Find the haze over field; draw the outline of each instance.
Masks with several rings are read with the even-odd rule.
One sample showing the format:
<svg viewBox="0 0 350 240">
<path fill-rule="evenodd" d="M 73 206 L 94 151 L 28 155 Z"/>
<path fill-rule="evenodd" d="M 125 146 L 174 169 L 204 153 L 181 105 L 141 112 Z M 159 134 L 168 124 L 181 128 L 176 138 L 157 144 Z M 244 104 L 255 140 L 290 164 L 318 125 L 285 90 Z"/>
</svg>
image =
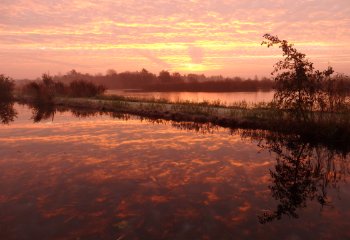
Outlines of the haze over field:
<svg viewBox="0 0 350 240">
<path fill-rule="evenodd" d="M 268 49 L 260 45 L 263 33 L 272 33 L 295 44 L 300 51 L 305 53 L 315 63 L 317 68 L 325 68 L 328 64 L 333 66 L 336 71 L 349 74 L 350 70 L 346 67 L 350 60 L 350 5 L 348 0 L 294 1 L 244 1 L 226 0 L 210 1 L 186 0 L 165 1 L 161 0 L 125 1 L 103 0 L 99 1 L 67 0 L 2 0 L 0 7 L 0 62 L 0 72 L 15 78 L 36 78 L 44 72 L 57 73 L 65 73 L 73 68 L 81 72 L 97 73 L 113 67 L 119 72 L 128 70 L 133 71 L 145 68 L 152 72 L 158 72 L 162 69 L 184 73 L 222 74 L 226 76 L 236 75 L 245 77 L 268 76 L 272 65 L 280 55 L 279 49 Z"/>
</svg>

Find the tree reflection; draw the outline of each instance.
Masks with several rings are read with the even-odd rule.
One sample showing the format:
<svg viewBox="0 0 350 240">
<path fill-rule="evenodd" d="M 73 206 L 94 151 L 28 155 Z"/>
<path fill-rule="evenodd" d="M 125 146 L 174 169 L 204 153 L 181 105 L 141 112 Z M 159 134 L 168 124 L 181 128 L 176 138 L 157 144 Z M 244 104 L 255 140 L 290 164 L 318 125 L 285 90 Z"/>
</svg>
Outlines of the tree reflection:
<svg viewBox="0 0 350 240">
<path fill-rule="evenodd" d="M 31 117 L 35 123 L 45 120 L 50 119 L 53 121 L 57 108 L 54 106 L 50 104 L 44 105 L 40 104 L 42 105 L 33 104 L 35 105 L 30 105 L 30 106 L 32 110 L 32 117 Z"/>
<path fill-rule="evenodd" d="M 179 122 L 173 121 L 172 124 L 172 126 L 178 129 L 183 130 L 193 131 L 198 132 L 204 134 L 211 133 L 209 134 L 213 133 L 219 129 L 219 127 L 218 126 L 211 123 L 205 123 L 187 122 Z"/>
<path fill-rule="evenodd" d="M 317 200 L 322 207 L 330 204 L 330 200 L 327 196 L 327 189 L 332 188 L 337 188 L 339 182 L 344 180 L 345 176 L 348 172 L 348 165 L 346 161 L 347 152 L 340 152 L 340 149 L 330 149 L 322 145 L 316 145 L 303 141 L 301 135 L 283 135 L 266 131 L 244 131 L 242 136 L 259 140 L 259 146 L 267 149 L 276 155 L 276 164 L 273 170 L 270 169 L 271 183 L 270 188 L 273 198 L 279 202 L 275 211 L 266 211 L 259 216 L 259 222 L 263 224 L 277 219 L 281 219 L 284 215 L 295 218 L 299 217 L 297 210 L 307 206 L 308 201 Z"/>
<path fill-rule="evenodd" d="M 50 119 L 53 121 L 56 113 L 59 112 L 61 113 L 66 112 L 70 112 L 74 117 L 81 118 L 86 118 L 100 116 L 111 116 L 109 117 L 128 121 L 131 117 L 131 115 L 122 113 L 101 111 L 90 109 L 73 108 L 69 107 L 56 106 L 49 104 L 27 104 L 32 110 L 32 115 L 31 119 L 36 123 L 46 120 Z"/>
<path fill-rule="evenodd" d="M 17 116 L 17 112 L 14 108 L 14 102 L 12 101 L 2 101 L 1 99 L 0 104 L 0 122 L 3 124 L 8 124 L 13 121 L 15 120 L 13 119 Z"/>
<path fill-rule="evenodd" d="M 103 115 L 103 112 L 101 112 L 93 110 L 76 109 L 69 109 L 73 116 L 79 118 L 85 118 L 99 116 Z"/>
</svg>

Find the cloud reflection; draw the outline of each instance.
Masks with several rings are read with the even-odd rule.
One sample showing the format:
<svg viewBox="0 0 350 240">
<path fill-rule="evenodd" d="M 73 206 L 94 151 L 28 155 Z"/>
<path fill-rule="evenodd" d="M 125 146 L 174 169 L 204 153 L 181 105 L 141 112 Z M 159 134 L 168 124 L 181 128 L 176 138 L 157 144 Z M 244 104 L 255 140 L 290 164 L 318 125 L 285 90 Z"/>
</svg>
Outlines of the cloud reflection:
<svg viewBox="0 0 350 240">
<path fill-rule="evenodd" d="M 140 236 L 152 239 L 173 238 L 188 239 L 203 238 L 211 239 L 240 238 L 254 238 L 262 233 L 273 234 L 267 237 L 289 238 L 291 233 L 303 236 L 321 236 L 329 230 L 321 226 L 335 224 L 337 228 L 346 229 L 348 223 L 341 220 L 349 212 L 347 188 L 343 188 L 345 192 L 343 200 L 339 202 L 344 214 L 328 216 L 320 219 L 318 205 L 310 203 L 303 217 L 292 225 L 287 222 L 276 225 L 260 225 L 257 220 L 257 215 L 263 206 L 270 208 L 276 207 L 267 188 L 271 180 L 268 175 L 268 169 L 272 169 L 277 161 L 266 150 L 261 152 L 254 139 L 242 140 L 240 132 L 234 132 L 232 136 L 225 129 L 217 128 L 215 132 L 207 131 L 184 131 L 185 125 L 155 124 L 130 117 L 125 120 L 103 115 L 77 118 L 66 112 L 56 112 L 53 123 L 50 119 L 34 124 L 31 118 L 32 111 L 24 106 L 16 106 L 20 113 L 18 120 L 11 125 L 2 127 L 0 138 L 0 166 L 3 170 L 0 176 L 0 223 L 4 230 L 0 233 L 6 238 L 13 236 L 20 238 L 24 232 L 37 239 L 48 238 L 55 239 L 84 237 L 97 238 L 117 238 L 136 239 Z M 321 227 L 308 227 L 307 222 L 318 222 Z M 343 231 L 341 236 L 346 236 L 347 231 Z M 332 214 L 326 209 L 324 214 Z"/>
</svg>

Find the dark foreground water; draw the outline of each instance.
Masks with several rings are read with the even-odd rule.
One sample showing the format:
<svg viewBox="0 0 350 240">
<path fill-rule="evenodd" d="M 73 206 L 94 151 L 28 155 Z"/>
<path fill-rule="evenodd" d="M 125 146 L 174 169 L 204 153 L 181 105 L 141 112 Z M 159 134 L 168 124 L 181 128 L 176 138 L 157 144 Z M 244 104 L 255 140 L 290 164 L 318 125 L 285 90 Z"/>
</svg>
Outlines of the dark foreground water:
<svg viewBox="0 0 350 240">
<path fill-rule="evenodd" d="M 323 146 L 314 146 L 298 142 L 297 136 L 282 137 L 268 132 L 236 130 L 232 131 L 207 125 L 200 126 L 192 123 L 183 124 L 159 121 L 141 120 L 135 117 L 122 115 L 93 115 L 77 112 L 42 113 L 16 104 L 17 118 L 8 125 L 0 125 L 0 239 L 199 239 L 350 239 L 350 187 L 347 183 L 349 158 Z"/>
</svg>

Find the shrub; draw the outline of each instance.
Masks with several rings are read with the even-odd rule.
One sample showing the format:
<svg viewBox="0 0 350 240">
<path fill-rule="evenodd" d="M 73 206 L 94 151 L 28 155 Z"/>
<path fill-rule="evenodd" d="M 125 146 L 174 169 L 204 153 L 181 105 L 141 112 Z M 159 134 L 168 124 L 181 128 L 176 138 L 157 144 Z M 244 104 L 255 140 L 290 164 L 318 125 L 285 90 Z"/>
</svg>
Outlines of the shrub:
<svg viewBox="0 0 350 240">
<path fill-rule="evenodd" d="M 0 75 L 0 100 L 2 101 L 13 100 L 13 94 L 15 85 L 13 81 L 10 78 L 3 75 Z"/>
<path fill-rule="evenodd" d="M 52 103 L 53 97 L 53 93 L 48 87 L 41 83 L 33 82 L 31 82 L 24 86 L 23 89 L 22 93 L 31 97 L 32 97 L 35 103 L 41 105 L 41 104 L 45 104 Z"/>
<path fill-rule="evenodd" d="M 349 110 L 350 96 L 350 78 L 342 74 L 338 74 L 333 77 L 328 79 L 328 81 L 323 84 L 323 93 L 322 97 L 320 97 L 319 101 L 323 109 L 333 112 L 341 112 Z"/>
<path fill-rule="evenodd" d="M 52 103 L 54 97 L 60 96 L 81 97 L 94 97 L 103 94 L 106 90 L 104 86 L 95 84 L 91 82 L 87 82 L 83 80 L 76 80 L 72 82 L 68 86 L 61 82 L 53 81 L 52 77 L 46 74 L 43 74 L 41 82 L 31 82 L 24 86 L 22 90 L 22 94 L 29 96 L 33 98 L 35 103 L 40 104 L 45 104 Z"/>
<path fill-rule="evenodd" d="M 69 95 L 72 97 L 92 97 L 96 96 L 101 95 L 106 91 L 106 88 L 105 87 L 101 85 L 97 85 L 91 82 L 87 82 L 82 80 L 76 80 L 72 82 L 71 82 L 69 86 Z"/>
</svg>

